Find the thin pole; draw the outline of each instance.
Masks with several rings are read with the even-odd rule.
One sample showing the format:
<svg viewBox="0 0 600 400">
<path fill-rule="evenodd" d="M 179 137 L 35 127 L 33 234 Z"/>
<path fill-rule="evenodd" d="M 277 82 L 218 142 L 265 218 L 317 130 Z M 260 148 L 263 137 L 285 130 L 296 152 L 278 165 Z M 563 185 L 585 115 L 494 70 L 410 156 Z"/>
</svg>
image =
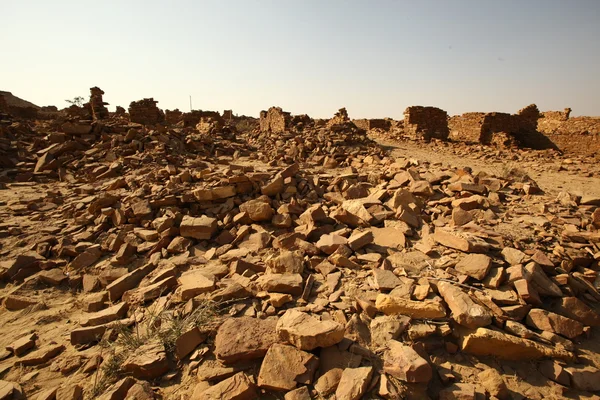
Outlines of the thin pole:
<svg viewBox="0 0 600 400">
<path fill-rule="evenodd" d="M 190 104 L 190 113 L 192 110 L 192 98 L 190 94 L 189 98 Z"/>
</svg>

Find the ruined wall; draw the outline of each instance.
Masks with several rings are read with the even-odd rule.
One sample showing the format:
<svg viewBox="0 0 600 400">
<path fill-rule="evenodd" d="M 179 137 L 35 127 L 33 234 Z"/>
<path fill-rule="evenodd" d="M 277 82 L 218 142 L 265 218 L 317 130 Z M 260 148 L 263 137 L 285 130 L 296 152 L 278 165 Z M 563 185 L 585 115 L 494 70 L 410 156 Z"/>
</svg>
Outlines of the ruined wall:
<svg viewBox="0 0 600 400">
<path fill-rule="evenodd" d="M 191 112 L 185 113 L 183 115 L 184 127 L 191 127 L 196 126 L 204 119 L 209 118 L 216 121 L 222 122 L 222 118 L 219 112 L 215 111 L 192 110 Z"/>
<path fill-rule="evenodd" d="M 165 110 L 165 121 L 170 125 L 174 125 L 181 121 L 183 116 L 183 112 L 182 112 L 178 109 L 174 109 L 176 110 Z"/>
<path fill-rule="evenodd" d="M 448 121 L 448 117 L 446 111 L 440 109 L 435 107 L 411 106 L 406 109 L 404 113 L 404 128 L 405 134 L 417 138 L 428 140 L 434 138 L 446 140 L 449 134 Z"/>
<path fill-rule="evenodd" d="M 380 129 L 380 130 L 389 131 L 391 127 L 391 121 L 387 119 L 356 119 L 351 121 L 358 127 L 365 130 Z"/>
<path fill-rule="evenodd" d="M 232 120 L 233 118 L 233 111 L 231 110 L 224 110 L 223 113 L 223 119 L 227 121 Z"/>
<path fill-rule="evenodd" d="M 103 101 L 103 97 L 104 91 L 97 87 L 91 87 L 90 90 L 90 100 L 89 102 L 93 119 L 103 119 L 108 118 L 109 114 L 108 109 L 104 106 L 109 104 Z"/>
<path fill-rule="evenodd" d="M 289 112 L 285 112 L 279 107 L 271 107 L 268 111 L 264 111 L 264 110 L 260 112 L 260 130 L 264 132 L 282 133 L 290 129 L 291 121 L 291 117 Z"/>
<path fill-rule="evenodd" d="M 155 105 L 159 102 L 151 98 L 147 98 L 140 100 L 131 102 L 129 108 L 130 120 L 135 123 L 139 123 L 145 125 L 153 125 L 164 121 L 165 117 L 164 113 Z"/>
<path fill-rule="evenodd" d="M 486 114 L 482 112 L 470 112 L 465 114 L 450 117 L 448 124 L 449 124 L 449 137 L 454 140 L 462 141 L 472 143 L 480 143 L 484 140 L 482 128 Z"/>
<path fill-rule="evenodd" d="M 565 152 L 570 152 L 578 154 L 590 155 L 600 153 L 600 117 L 570 117 L 571 109 L 568 108 L 563 111 L 553 111 L 543 112 L 537 122 L 538 131 L 542 133 L 548 138 L 561 150 Z"/>
</svg>

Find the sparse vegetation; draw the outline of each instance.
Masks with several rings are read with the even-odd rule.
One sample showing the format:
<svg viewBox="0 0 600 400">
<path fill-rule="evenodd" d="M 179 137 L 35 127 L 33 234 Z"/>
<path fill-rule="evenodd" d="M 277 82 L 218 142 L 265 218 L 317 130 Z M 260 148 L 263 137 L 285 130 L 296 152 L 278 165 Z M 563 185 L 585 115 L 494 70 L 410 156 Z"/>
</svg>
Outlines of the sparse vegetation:
<svg viewBox="0 0 600 400">
<path fill-rule="evenodd" d="M 64 101 L 71 105 L 74 105 L 78 107 L 82 107 L 85 101 L 84 97 L 80 96 L 76 96 L 78 97 L 75 97 L 71 100 L 68 99 Z"/>
</svg>

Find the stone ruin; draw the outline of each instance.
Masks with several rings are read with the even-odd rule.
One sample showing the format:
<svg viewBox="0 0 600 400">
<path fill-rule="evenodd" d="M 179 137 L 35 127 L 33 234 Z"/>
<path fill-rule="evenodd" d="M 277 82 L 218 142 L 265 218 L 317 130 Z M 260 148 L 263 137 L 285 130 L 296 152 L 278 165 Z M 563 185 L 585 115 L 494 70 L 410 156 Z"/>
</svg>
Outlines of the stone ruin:
<svg viewBox="0 0 600 400">
<path fill-rule="evenodd" d="M 264 110 L 260 112 L 260 130 L 263 132 L 281 133 L 285 132 L 289 130 L 291 126 L 291 116 L 289 112 L 285 112 L 279 107 L 271 107 L 268 111 L 264 111 Z"/>
<path fill-rule="evenodd" d="M 331 127 L 337 125 L 343 124 L 350 121 L 346 108 L 340 108 L 328 122 L 326 126 Z"/>
<path fill-rule="evenodd" d="M 449 134 L 448 123 L 448 117 L 446 111 L 440 109 L 435 107 L 427 106 L 411 106 L 406 109 L 404 113 L 404 130 L 406 134 L 416 139 L 430 140 L 434 138 L 443 140 L 447 139 Z"/>
<path fill-rule="evenodd" d="M 374 130 L 376 129 L 385 131 L 389 131 L 392 125 L 392 121 L 389 119 L 355 119 L 351 121 L 358 127 L 365 130 Z"/>
<path fill-rule="evenodd" d="M 97 87 L 91 87 L 90 90 L 90 97 L 89 106 L 91 110 L 92 118 L 95 120 L 108 118 L 109 112 L 105 105 L 109 104 L 103 101 L 104 91 Z"/>
<path fill-rule="evenodd" d="M 165 117 L 164 112 L 155 105 L 159 102 L 151 98 L 143 98 L 145 99 L 131 102 L 129 108 L 130 120 L 134 123 L 138 123 L 144 125 L 154 125 L 165 121 Z"/>
<path fill-rule="evenodd" d="M 224 110 L 222 118 L 228 121 L 233 119 L 233 111 L 231 110 Z"/>
<path fill-rule="evenodd" d="M 169 125 L 173 125 L 181 121 L 184 113 L 179 110 L 180 109 L 177 109 L 173 110 L 166 110 L 165 113 L 165 120 Z"/>
</svg>

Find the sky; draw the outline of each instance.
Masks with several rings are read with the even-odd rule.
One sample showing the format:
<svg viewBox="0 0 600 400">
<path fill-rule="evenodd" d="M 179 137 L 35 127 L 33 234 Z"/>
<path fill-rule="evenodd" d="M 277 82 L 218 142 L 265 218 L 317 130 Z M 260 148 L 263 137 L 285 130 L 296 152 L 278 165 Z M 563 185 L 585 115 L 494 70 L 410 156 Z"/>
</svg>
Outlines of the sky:
<svg viewBox="0 0 600 400">
<path fill-rule="evenodd" d="M 408 1 L 300 0 L 157 1 L 153 0 L 0 0 L 0 88 L 38 105 L 68 106 L 65 100 L 80 96 L 88 98 L 90 86 L 102 87 L 110 110 L 152 96 L 161 108 L 189 111 L 191 95 L 193 109 L 216 110 L 233 109 L 235 114 L 257 116 L 261 110 L 277 105 L 294 114 L 307 114 L 316 118 L 330 118 L 340 107 L 346 107 L 351 118 L 402 118 L 407 105 L 431 105 L 444 109 L 451 115 L 475 111 L 515 112 L 534 102 L 543 111 L 573 108 L 572 115 L 600 115 L 600 0 L 437 0 Z"/>
</svg>

